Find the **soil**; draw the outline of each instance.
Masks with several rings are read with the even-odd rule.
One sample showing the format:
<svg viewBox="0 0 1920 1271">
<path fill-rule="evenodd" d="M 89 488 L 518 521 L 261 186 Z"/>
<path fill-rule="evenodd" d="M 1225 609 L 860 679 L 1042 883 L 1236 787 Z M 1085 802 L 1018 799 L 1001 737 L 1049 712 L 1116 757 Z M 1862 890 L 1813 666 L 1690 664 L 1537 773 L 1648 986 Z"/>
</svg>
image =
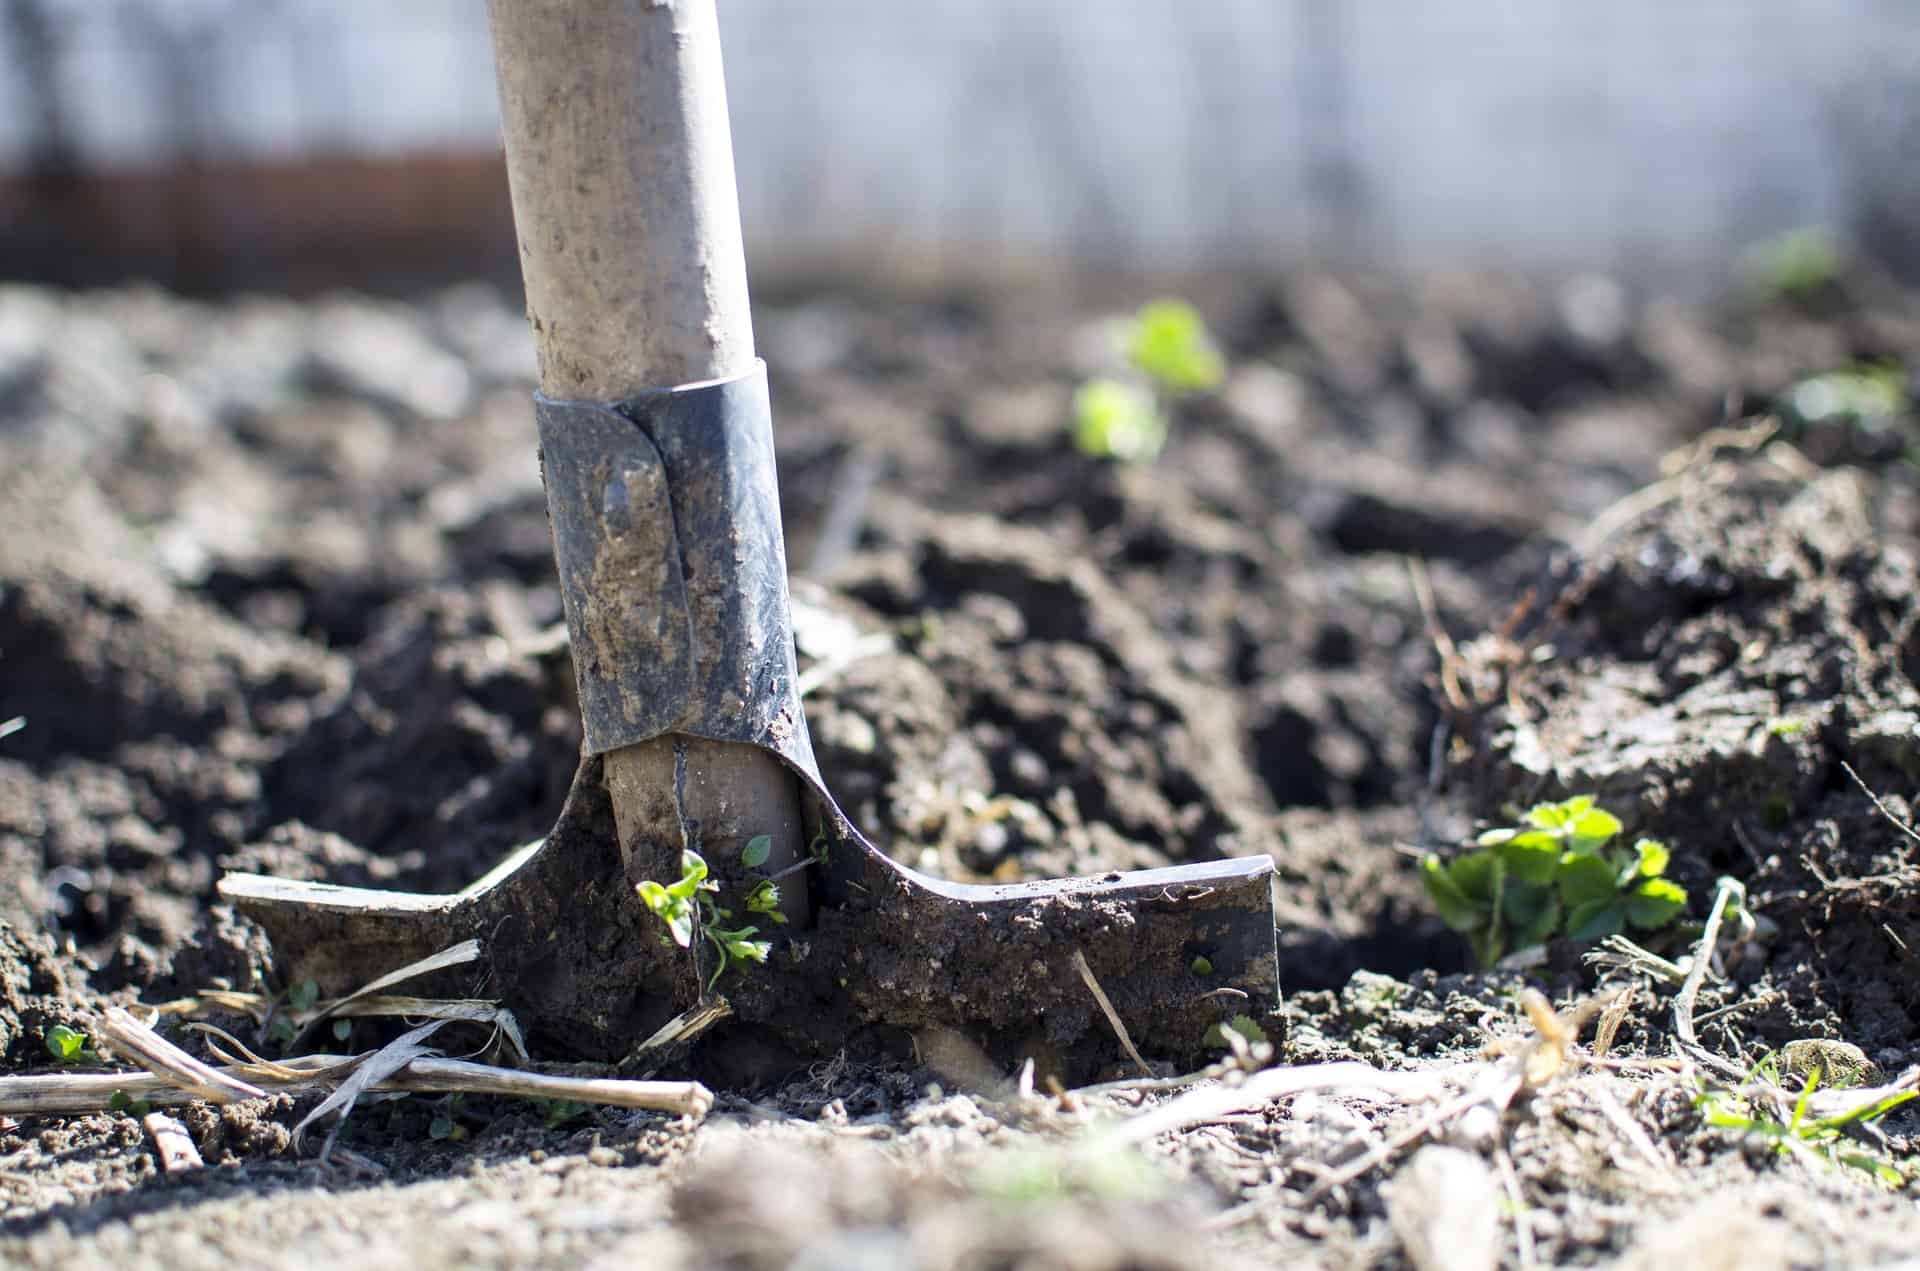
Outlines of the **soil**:
<svg viewBox="0 0 1920 1271">
<path fill-rule="evenodd" d="M 1233 368 L 1221 391 L 1180 403 L 1167 452 L 1132 467 L 1076 454 L 1065 427 L 1075 384 L 1105 368 L 1113 303 L 1031 295 L 781 298 L 756 318 L 771 376 L 809 720 L 821 767 L 851 818 L 900 860 L 953 879 L 1007 881 L 1266 854 L 1276 864 L 1284 1007 L 1260 1022 L 1286 1064 L 1356 1059 L 1394 1071 L 1462 1060 L 1519 1027 L 1514 991 L 1531 984 L 1565 1007 L 1632 978 L 1558 942 L 1525 966 L 1479 971 L 1423 898 L 1416 859 L 1539 799 L 1586 792 L 1671 848 L 1697 924 L 1720 876 L 1741 881 L 1759 924 L 1726 945 L 1699 1001 L 1700 1042 L 1740 1068 L 1795 1039 L 1851 1041 L 1889 1076 L 1920 1062 L 1920 836 L 1909 828 L 1920 778 L 1920 482 L 1906 456 L 1915 419 L 1809 422 L 1783 408 L 1802 379 L 1871 359 L 1920 365 L 1920 305 L 1875 279 L 1697 307 L 1638 299 L 1605 282 L 1304 277 L 1194 285 Z M 580 737 L 528 406 L 532 350 L 511 299 L 476 285 L 397 304 L 0 289 L 0 720 L 25 719 L 0 746 L 0 1070 L 48 1072 L 47 1029 L 91 1029 L 106 1005 L 164 1001 L 211 987 L 284 989 L 261 933 L 214 901 L 221 872 L 453 892 L 552 825 L 573 779 Z M 1427 1112 L 1373 1097 L 1302 1096 L 1110 1153 L 1079 1150 L 1089 1118 L 1142 1095 L 1020 1096 L 989 1057 L 867 1048 L 731 1086 L 699 1127 L 652 1115 L 413 1096 L 361 1106 L 325 1163 L 289 1133 L 312 1099 L 182 1111 L 209 1169 L 164 1180 L 136 1117 L 0 1120 L 0 1256 L 21 1266 L 629 1263 L 779 1267 L 1474 1266 L 1471 1234 L 1436 1242 L 1417 1199 L 1480 1178 L 1500 1264 L 1853 1266 L 1905 1256 L 1920 1230 L 1910 1193 L 1706 1123 L 1695 1074 L 1670 1072 L 1672 988 L 1646 978 L 1610 1052 L 1638 1075 L 1570 1078 L 1485 1134 L 1402 1154 L 1321 1195 L 1324 1175 Z M 1904 1161 L 1915 1124 L 1894 1112 L 1881 1150 Z M 1646 943 L 1678 956 L 1697 926 Z M 574 1057 L 536 1037 L 537 1060 Z"/>
</svg>

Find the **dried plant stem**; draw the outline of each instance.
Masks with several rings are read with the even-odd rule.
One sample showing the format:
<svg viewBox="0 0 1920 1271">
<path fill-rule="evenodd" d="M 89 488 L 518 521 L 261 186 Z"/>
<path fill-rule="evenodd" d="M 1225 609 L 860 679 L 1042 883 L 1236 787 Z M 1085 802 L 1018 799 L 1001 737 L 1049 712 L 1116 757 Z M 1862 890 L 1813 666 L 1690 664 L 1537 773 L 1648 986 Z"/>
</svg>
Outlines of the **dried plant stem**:
<svg viewBox="0 0 1920 1271">
<path fill-rule="evenodd" d="M 1141 1056 L 1116 1010 L 1094 974 L 1082 951 L 1075 950 L 1072 957 L 1075 968 L 1093 996 L 1126 1053 L 1138 1067 L 1144 1077 L 1158 1076 Z"/>
<path fill-rule="evenodd" d="M 194 1096 L 220 1105 L 264 1096 L 265 1092 L 250 1083 L 211 1067 L 168 1041 L 122 1008 L 112 1006 L 105 1014 L 101 1031 L 105 1040 L 113 1049 L 169 1083 Z"/>
<path fill-rule="evenodd" d="M 490 1094 L 638 1108 L 699 1117 L 712 1107 L 713 1094 L 700 1083 L 562 1077 L 497 1068 L 463 1061 L 421 1057 L 370 1088 L 374 1090 Z M 52 1116 L 90 1113 L 109 1109 L 117 1093 L 129 1101 L 166 1107 L 191 1102 L 204 1096 L 151 1073 L 90 1073 L 0 1077 L 0 1116 Z M 358 1058 L 317 1055 L 291 1059 L 269 1066 L 236 1065 L 210 1070 L 227 1081 L 252 1080 L 264 1095 L 329 1093 L 337 1089 L 360 1063 Z"/>
</svg>

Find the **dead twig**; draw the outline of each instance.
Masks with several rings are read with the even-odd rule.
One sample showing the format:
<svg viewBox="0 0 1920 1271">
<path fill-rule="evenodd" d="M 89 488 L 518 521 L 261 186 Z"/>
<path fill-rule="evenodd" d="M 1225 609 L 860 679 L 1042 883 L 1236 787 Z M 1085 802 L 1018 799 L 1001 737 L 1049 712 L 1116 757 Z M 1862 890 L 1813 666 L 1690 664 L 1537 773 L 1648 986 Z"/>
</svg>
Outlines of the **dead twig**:
<svg viewBox="0 0 1920 1271">
<path fill-rule="evenodd" d="M 699 1119 L 705 1116 L 715 1102 L 711 1091 L 700 1083 L 680 1081 L 642 1081 L 606 1078 L 565 1077 L 494 1067 L 469 1061 L 439 1058 L 421 1058 L 411 1061 L 381 1088 L 437 1093 L 469 1093 L 558 1100 L 665 1112 Z"/>
<path fill-rule="evenodd" d="M 1082 951 L 1076 949 L 1072 956 L 1073 963 L 1084 983 L 1092 994 L 1124 1050 L 1146 1077 L 1153 1077 L 1157 1075 L 1141 1056 L 1120 1017 L 1090 967 Z"/>
<path fill-rule="evenodd" d="M 152 1142 L 163 1173 L 169 1176 L 175 1176 L 204 1168 L 204 1163 L 189 1133 L 180 1122 L 161 1112 L 152 1112 L 142 1118 L 142 1124 Z"/>
<path fill-rule="evenodd" d="M 410 1030 L 379 1050 L 361 1059 L 336 1089 L 293 1128 L 293 1144 L 297 1151 L 305 1128 L 330 1113 L 337 1113 L 336 1121 L 321 1148 L 319 1159 L 324 1162 L 328 1159 L 334 1142 L 361 1095 L 374 1084 L 392 1077 L 411 1062 L 432 1053 L 425 1041 L 446 1024 L 447 1020 L 435 1020 Z"/>
<path fill-rule="evenodd" d="M 369 1082 L 365 1090 L 431 1093 L 481 1093 L 631 1107 L 699 1117 L 712 1107 L 713 1094 L 700 1083 L 555 1076 L 422 1056 L 384 1078 Z M 0 1116 L 50 1116 L 95 1113 L 112 1107 L 118 1094 L 129 1102 L 173 1107 L 202 1097 L 158 1075 L 125 1072 L 0 1077 Z M 228 1079 L 253 1081 L 267 1094 L 313 1095 L 333 1092 L 364 1063 L 360 1056 L 310 1055 L 273 1063 L 229 1065 L 216 1071 Z"/>
<path fill-rule="evenodd" d="M 118 1053 L 191 1095 L 219 1105 L 247 1099 L 264 1097 L 265 1092 L 254 1085 L 216 1070 L 163 1038 L 153 1029 L 135 1018 L 123 1008 L 111 1007 L 106 1011 L 101 1031 L 105 1040 Z"/>
<path fill-rule="evenodd" d="M 1698 1041 L 1694 1016 L 1699 992 L 1711 963 L 1723 921 L 1730 903 L 1744 903 L 1745 890 L 1738 880 L 1723 876 L 1718 883 L 1712 908 L 1696 948 L 1686 978 L 1674 1000 L 1673 1017 L 1678 1046 L 1685 1055 L 1737 1080 L 1744 1079 L 1745 1074 L 1733 1065 L 1706 1050 Z"/>
<path fill-rule="evenodd" d="M 1594 1041 L 1591 1050 L 1591 1056 L 1594 1061 L 1604 1060 L 1611 1048 L 1619 1029 L 1626 1019 L 1638 992 L 1638 984 L 1634 983 L 1616 993 L 1603 1010 L 1596 1028 Z"/>
<path fill-rule="evenodd" d="M 1471 710 L 1471 702 L 1460 681 L 1462 659 L 1457 646 L 1441 623 L 1428 569 L 1424 560 L 1410 556 L 1405 558 L 1405 565 L 1414 595 L 1439 660 L 1441 687 L 1449 705 L 1463 715 Z"/>
<path fill-rule="evenodd" d="M 1912 826 L 1895 817 L 1877 793 L 1869 787 L 1850 764 L 1842 759 L 1839 764 L 1856 785 L 1870 800 L 1883 817 L 1905 835 L 1916 842 L 1920 842 L 1920 831 L 1916 831 Z"/>
</svg>

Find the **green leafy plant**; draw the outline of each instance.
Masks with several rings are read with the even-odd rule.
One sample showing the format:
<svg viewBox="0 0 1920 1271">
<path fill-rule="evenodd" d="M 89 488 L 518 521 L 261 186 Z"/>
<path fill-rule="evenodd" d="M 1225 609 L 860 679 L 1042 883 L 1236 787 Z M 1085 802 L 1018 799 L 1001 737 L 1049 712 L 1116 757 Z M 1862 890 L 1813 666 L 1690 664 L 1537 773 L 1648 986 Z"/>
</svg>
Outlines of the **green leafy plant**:
<svg viewBox="0 0 1920 1271">
<path fill-rule="evenodd" d="M 1229 1029 L 1251 1044 L 1271 1044 L 1265 1031 L 1250 1015 L 1236 1014 L 1228 1022 L 1212 1024 L 1203 1039 L 1206 1044 L 1213 1046 L 1228 1046 L 1226 1034 Z"/>
<path fill-rule="evenodd" d="M 1914 1090 L 1898 1090 L 1876 1099 L 1867 1098 L 1840 1112 L 1817 1116 L 1811 1107 L 1823 1073 L 1818 1067 L 1809 1072 L 1790 1109 L 1786 1107 L 1778 1080 L 1778 1057 L 1770 1053 L 1751 1070 L 1747 1084 L 1739 1090 L 1706 1088 L 1694 1101 L 1706 1124 L 1757 1137 L 1780 1153 L 1829 1165 L 1861 1170 L 1889 1187 L 1904 1186 L 1910 1174 L 1884 1152 L 1855 1136 L 1860 1130 L 1917 1096 Z"/>
<path fill-rule="evenodd" d="M 545 1127 L 550 1130 L 556 1129 L 590 1111 L 588 1104 L 562 1099 L 544 1100 L 543 1118 Z"/>
<path fill-rule="evenodd" d="M 44 1042 L 49 1055 L 57 1062 L 64 1064 L 99 1063 L 101 1058 L 91 1046 L 88 1035 L 65 1025 L 55 1023 L 44 1032 Z"/>
<path fill-rule="evenodd" d="M 1872 430 L 1883 429 L 1910 409 L 1905 370 L 1898 365 L 1875 362 L 1865 362 L 1799 380 L 1788 393 L 1784 405 L 1791 422 L 1799 425 L 1836 424 Z"/>
<path fill-rule="evenodd" d="M 145 1117 L 152 1109 L 151 1103 L 146 1099 L 135 1100 L 123 1090 L 114 1090 L 108 1101 L 108 1110 L 136 1117 Z"/>
<path fill-rule="evenodd" d="M 1074 443 L 1086 455 L 1130 462 L 1148 460 L 1158 455 L 1168 437 L 1168 423 L 1151 389 L 1111 378 L 1097 378 L 1084 383 L 1076 392 L 1074 400 L 1075 423 Z"/>
<path fill-rule="evenodd" d="M 1773 294 L 1790 299 L 1806 296 L 1831 284 L 1838 279 L 1845 265 L 1844 253 L 1832 234 L 1821 226 L 1807 226 L 1785 232 L 1750 247 L 1745 254 L 1747 271 L 1756 283 Z"/>
<path fill-rule="evenodd" d="M 1481 965 L 1490 965 L 1509 953 L 1563 935 L 1579 941 L 1597 941 L 1631 926 L 1654 931 L 1672 922 L 1686 908 L 1687 892 L 1663 876 L 1670 860 L 1668 849 L 1656 840 L 1641 838 L 1629 849 L 1612 846 L 1623 827 L 1618 818 L 1595 805 L 1592 796 L 1576 796 L 1560 803 L 1541 803 L 1528 811 L 1518 826 L 1482 833 L 1474 848 L 1447 861 L 1432 853 L 1421 860 L 1422 881 L 1442 920 L 1467 937 Z"/>
<path fill-rule="evenodd" d="M 1213 342 L 1197 309 L 1182 299 L 1162 299 L 1148 303 L 1137 312 L 1123 335 L 1126 359 L 1158 388 L 1173 393 L 1209 390 L 1218 386 L 1225 373 L 1225 362 Z"/>
<path fill-rule="evenodd" d="M 1073 439 L 1077 448 L 1091 456 L 1129 462 L 1150 460 L 1160 452 L 1169 436 L 1168 407 L 1180 395 L 1211 390 L 1225 377 L 1225 362 L 1196 308 L 1182 299 L 1160 299 L 1143 306 L 1122 328 L 1119 341 L 1121 355 L 1135 378 L 1098 377 L 1083 383 L 1075 394 Z"/>
<path fill-rule="evenodd" d="M 674 944 L 691 949 L 696 933 L 714 949 L 715 966 L 706 988 L 710 993 L 725 970 L 750 963 L 764 963 L 772 947 L 768 941 L 754 939 L 761 931 L 754 922 L 733 928 L 734 911 L 717 903 L 718 882 L 710 878 L 708 864 L 699 853 L 687 849 L 683 853 L 681 878 L 665 886 L 649 879 L 638 884 L 637 891 L 644 905 L 665 924 Z M 746 899 L 747 910 L 778 924 L 787 921 L 778 910 L 779 890 L 772 880 L 763 879 L 752 888 Z M 770 837 L 765 847 L 757 853 L 761 864 L 770 852 Z M 755 838 L 743 850 L 743 862 L 754 852 Z"/>
</svg>

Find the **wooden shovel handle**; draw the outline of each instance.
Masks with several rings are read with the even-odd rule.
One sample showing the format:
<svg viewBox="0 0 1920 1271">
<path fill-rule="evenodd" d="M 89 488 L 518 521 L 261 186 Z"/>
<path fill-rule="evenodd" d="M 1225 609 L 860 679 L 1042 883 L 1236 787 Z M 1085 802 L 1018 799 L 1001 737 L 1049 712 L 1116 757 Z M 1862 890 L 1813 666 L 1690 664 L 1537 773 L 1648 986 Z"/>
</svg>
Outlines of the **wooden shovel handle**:
<svg viewBox="0 0 1920 1271">
<path fill-rule="evenodd" d="M 554 398 L 618 401 L 642 391 L 735 376 L 751 369 L 754 350 L 715 0 L 489 0 L 509 178 L 530 320 L 535 334 L 542 391 Z"/>
</svg>

